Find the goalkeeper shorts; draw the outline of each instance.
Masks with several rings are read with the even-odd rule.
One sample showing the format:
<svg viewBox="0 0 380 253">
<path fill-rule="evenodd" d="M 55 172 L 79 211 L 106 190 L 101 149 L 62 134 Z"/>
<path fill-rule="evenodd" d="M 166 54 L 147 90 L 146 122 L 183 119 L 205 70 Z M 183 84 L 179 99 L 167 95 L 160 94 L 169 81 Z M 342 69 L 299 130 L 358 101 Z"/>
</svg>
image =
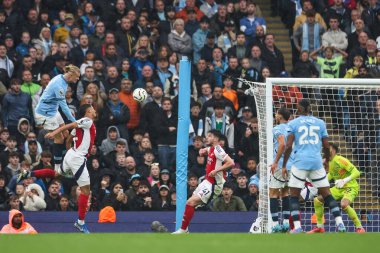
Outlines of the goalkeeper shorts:
<svg viewBox="0 0 380 253">
<path fill-rule="evenodd" d="M 335 200 L 348 199 L 352 204 L 358 193 L 358 189 L 352 188 L 345 188 L 339 189 L 335 187 L 333 187 L 330 189 L 332 196 L 333 196 Z"/>
</svg>

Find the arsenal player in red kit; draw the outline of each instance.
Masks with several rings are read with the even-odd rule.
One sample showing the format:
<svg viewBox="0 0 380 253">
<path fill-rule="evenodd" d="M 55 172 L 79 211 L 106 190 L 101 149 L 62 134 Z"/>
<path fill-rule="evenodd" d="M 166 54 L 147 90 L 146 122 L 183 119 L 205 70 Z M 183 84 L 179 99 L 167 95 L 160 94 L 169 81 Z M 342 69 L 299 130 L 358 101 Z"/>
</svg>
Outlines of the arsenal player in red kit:
<svg viewBox="0 0 380 253">
<path fill-rule="evenodd" d="M 218 130 L 210 130 L 206 136 L 206 143 L 210 147 L 200 149 L 199 153 L 201 156 L 208 155 L 206 169 L 206 174 L 205 179 L 195 190 L 192 196 L 187 200 L 186 205 L 185 211 L 183 217 L 181 228 L 174 232 L 173 234 L 179 234 L 188 233 L 188 226 L 194 214 L 195 207 L 203 203 L 206 204 L 211 199 L 214 194 L 217 196 L 221 193 L 225 180 L 226 174 L 226 170 L 234 165 L 234 161 L 230 157 L 219 145 L 220 140 L 222 135 Z"/>
<path fill-rule="evenodd" d="M 34 171 L 22 171 L 18 177 L 18 181 L 29 177 L 46 178 L 51 178 L 55 177 L 57 172 L 61 175 L 67 175 L 71 172 L 81 190 L 78 200 L 78 219 L 74 225 L 78 230 L 84 233 L 90 233 L 85 222 L 85 218 L 90 192 L 90 180 L 89 173 L 86 166 L 87 157 L 90 149 L 94 143 L 96 135 L 96 130 L 93 122 L 97 115 L 95 110 L 90 104 L 84 104 L 79 109 L 79 113 L 80 119 L 67 125 L 63 125 L 52 132 L 46 133 L 45 138 L 52 139 L 56 135 L 66 130 L 73 129 L 69 138 L 74 141 L 73 147 L 68 150 L 61 165 L 60 169 L 56 172 L 50 169 L 45 169 Z"/>
</svg>

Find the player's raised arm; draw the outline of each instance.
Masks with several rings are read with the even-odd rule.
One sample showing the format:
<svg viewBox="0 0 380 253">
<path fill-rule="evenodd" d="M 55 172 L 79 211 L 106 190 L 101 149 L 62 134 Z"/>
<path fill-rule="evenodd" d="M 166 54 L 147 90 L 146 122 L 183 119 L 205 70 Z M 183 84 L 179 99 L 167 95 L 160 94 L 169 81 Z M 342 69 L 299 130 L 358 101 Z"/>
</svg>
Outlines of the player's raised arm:
<svg viewBox="0 0 380 253">
<path fill-rule="evenodd" d="M 55 135 L 60 133 L 66 130 L 67 130 L 71 129 L 76 128 L 78 127 L 78 123 L 75 121 L 69 124 L 65 125 L 64 125 L 51 132 L 47 133 L 44 138 L 53 139 Z"/>
</svg>

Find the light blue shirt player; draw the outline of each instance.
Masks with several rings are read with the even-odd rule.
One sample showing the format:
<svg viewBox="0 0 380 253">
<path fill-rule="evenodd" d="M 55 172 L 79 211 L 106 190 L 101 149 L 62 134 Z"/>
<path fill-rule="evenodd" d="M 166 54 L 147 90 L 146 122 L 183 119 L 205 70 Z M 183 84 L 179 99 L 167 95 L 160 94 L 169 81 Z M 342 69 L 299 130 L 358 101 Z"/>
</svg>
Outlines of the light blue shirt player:
<svg viewBox="0 0 380 253">
<path fill-rule="evenodd" d="M 65 115 L 70 121 L 74 122 L 75 120 L 66 102 L 65 97 L 68 85 L 67 81 L 64 79 L 64 75 L 58 75 L 52 79 L 44 91 L 37 105 L 35 110 L 36 114 L 36 120 L 37 124 L 45 125 L 49 119 L 56 119 L 60 123 L 64 123 L 59 114 L 58 109 L 60 107 Z M 50 130 L 55 130 L 53 129 L 47 129 Z"/>
<path fill-rule="evenodd" d="M 288 130 L 288 134 L 293 134 L 295 139 L 294 140 L 294 146 L 295 152 L 293 152 L 294 156 L 294 160 L 293 164 L 297 169 L 302 170 L 318 170 L 323 168 L 323 163 L 321 154 L 322 142 L 322 138 L 328 138 L 328 135 L 325 123 L 324 121 L 313 116 L 309 115 L 302 115 L 288 123 L 289 128 Z"/>
<path fill-rule="evenodd" d="M 275 160 L 278 152 L 278 145 L 279 147 L 278 138 L 280 135 L 284 136 L 284 141 L 286 145 L 289 128 L 287 124 L 288 123 L 282 123 L 278 125 L 277 125 L 272 129 L 274 142 L 274 149 L 273 160 Z M 289 171 L 293 162 L 293 157 L 291 156 L 288 161 L 286 165 L 286 169 Z M 281 169 L 283 164 L 284 152 L 278 162 L 278 168 L 280 168 Z"/>
</svg>

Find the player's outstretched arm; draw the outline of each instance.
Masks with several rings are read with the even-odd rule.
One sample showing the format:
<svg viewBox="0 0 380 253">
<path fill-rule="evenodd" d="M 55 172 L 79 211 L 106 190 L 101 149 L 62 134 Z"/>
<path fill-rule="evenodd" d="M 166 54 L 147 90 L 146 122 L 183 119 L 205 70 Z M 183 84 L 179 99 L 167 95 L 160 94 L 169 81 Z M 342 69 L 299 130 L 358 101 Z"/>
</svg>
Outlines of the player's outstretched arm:
<svg viewBox="0 0 380 253">
<path fill-rule="evenodd" d="M 59 103 L 59 107 L 60 107 L 67 118 L 68 119 L 72 122 L 75 122 L 75 119 L 73 115 L 72 115 L 70 110 L 66 102 L 66 100 L 60 100 Z"/>
<path fill-rule="evenodd" d="M 53 139 L 55 135 L 56 135 L 64 131 L 71 129 L 76 128 L 78 127 L 78 123 L 74 121 L 75 122 L 69 123 L 71 124 L 64 125 L 51 132 L 47 133 L 45 136 L 45 138 L 49 139 Z"/>
</svg>

